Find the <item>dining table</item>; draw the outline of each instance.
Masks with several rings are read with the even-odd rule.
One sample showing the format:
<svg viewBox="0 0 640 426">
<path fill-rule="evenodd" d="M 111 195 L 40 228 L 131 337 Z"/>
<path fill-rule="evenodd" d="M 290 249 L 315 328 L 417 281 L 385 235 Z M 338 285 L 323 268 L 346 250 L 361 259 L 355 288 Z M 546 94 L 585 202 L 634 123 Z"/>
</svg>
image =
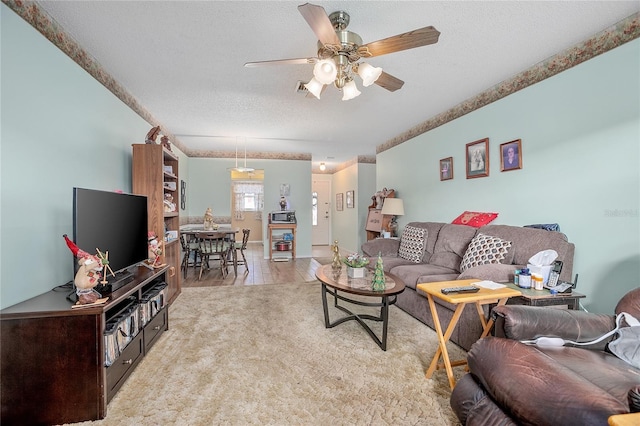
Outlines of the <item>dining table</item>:
<svg viewBox="0 0 640 426">
<path fill-rule="evenodd" d="M 237 277 L 237 266 L 238 268 L 237 252 L 235 249 L 236 234 L 240 232 L 239 228 L 230 226 L 220 225 L 215 229 L 211 230 L 205 230 L 203 225 L 185 225 L 180 227 L 180 233 L 187 235 L 199 242 L 201 236 L 214 234 L 218 234 L 230 243 L 230 247 L 228 256 L 230 256 L 233 263 L 234 273 Z"/>
</svg>

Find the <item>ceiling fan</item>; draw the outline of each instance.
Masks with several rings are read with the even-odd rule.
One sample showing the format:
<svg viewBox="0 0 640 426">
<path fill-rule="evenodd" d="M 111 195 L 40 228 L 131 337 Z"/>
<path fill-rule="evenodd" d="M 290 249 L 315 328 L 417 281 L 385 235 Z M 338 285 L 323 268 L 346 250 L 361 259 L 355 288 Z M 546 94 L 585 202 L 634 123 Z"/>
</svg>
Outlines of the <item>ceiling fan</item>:
<svg viewBox="0 0 640 426">
<path fill-rule="evenodd" d="M 300 13 L 314 32 L 318 40 L 318 48 L 317 57 L 250 62 L 245 63 L 245 67 L 297 64 L 314 64 L 314 76 L 305 86 L 318 100 L 323 90 L 331 83 L 343 93 L 343 100 L 349 100 L 361 94 L 355 84 L 354 78 L 356 74 L 360 76 L 365 87 L 374 83 L 392 92 L 403 87 L 403 81 L 365 62 L 360 62 L 360 59 L 372 57 L 437 43 L 440 33 L 432 25 L 369 43 L 363 44 L 360 35 L 346 30 L 351 18 L 345 11 L 337 11 L 328 15 L 323 7 L 307 3 L 297 7 Z"/>
</svg>

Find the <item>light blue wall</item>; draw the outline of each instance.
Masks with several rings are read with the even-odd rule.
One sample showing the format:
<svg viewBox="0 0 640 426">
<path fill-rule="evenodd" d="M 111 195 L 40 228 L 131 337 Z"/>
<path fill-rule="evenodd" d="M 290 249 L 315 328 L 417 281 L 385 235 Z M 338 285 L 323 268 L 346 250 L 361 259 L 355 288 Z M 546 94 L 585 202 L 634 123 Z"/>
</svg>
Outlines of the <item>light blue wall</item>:
<svg viewBox="0 0 640 426">
<path fill-rule="evenodd" d="M 366 222 L 368 214 L 368 208 L 372 203 L 371 197 L 377 192 L 376 185 L 376 165 L 372 164 L 360 163 L 358 166 L 358 190 L 356 193 L 356 197 L 357 201 L 356 206 L 358 210 L 358 222 L 359 236 L 358 251 L 360 251 L 360 246 L 367 241 Z"/>
<path fill-rule="evenodd" d="M 401 228 L 410 221 L 421 220 L 450 222 L 465 210 L 498 212 L 499 216 L 494 223 L 517 225 L 540 223 L 559 223 L 562 230 L 576 246 L 574 273 L 580 273 L 578 291 L 589 296 L 583 303 L 588 310 L 611 313 L 619 297 L 627 291 L 640 285 L 640 174 L 640 40 L 635 40 L 562 73 L 415 138 L 377 156 L 377 186 L 393 187 L 402 193 L 406 214 L 399 220 Z M 490 139 L 490 177 L 466 180 L 465 175 L 465 144 L 486 137 Z M 500 172 L 499 144 L 515 139 L 522 139 L 523 170 Z M 439 159 L 454 156 L 454 180 L 440 182 L 438 173 Z"/>
<path fill-rule="evenodd" d="M 346 192 L 352 190 L 359 194 L 357 186 L 358 182 L 358 164 L 354 164 L 333 174 L 332 179 L 332 240 L 338 240 L 340 250 L 348 252 L 356 252 L 359 248 L 359 230 L 360 226 L 357 208 L 346 208 Z M 337 211 L 336 206 L 336 194 L 342 194 L 343 206 L 343 211 Z"/>
<path fill-rule="evenodd" d="M 73 279 L 73 258 L 62 237 L 66 233 L 72 235 L 72 187 L 131 191 L 131 143 L 143 143 L 150 126 L 142 119 L 6 6 L 2 3 L 0 7 L 1 25 L 1 80 L 0 173 L 1 179 L 0 252 L 0 307 L 6 307 L 49 290 Z"/>
<path fill-rule="evenodd" d="M 376 164 L 357 163 L 337 172 L 332 175 L 332 240 L 338 240 L 340 249 L 347 252 L 359 252 L 361 244 L 366 241 L 366 232 L 365 227 L 368 210 L 368 206 L 371 202 L 371 196 L 376 192 L 375 185 Z M 346 192 L 354 190 L 354 208 L 346 208 Z M 339 192 L 343 194 L 343 211 L 337 211 L 335 204 L 336 196 Z"/>
<path fill-rule="evenodd" d="M 290 186 L 290 195 L 288 199 L 291 210 L 296 210 L 297 228 L 296 257 L 311 257 L 311 161 L 275 160 L 261 160 L 249 159 L 247 165 L 254 168 L 264 170 L 264 184 L 265 216 L 263 220 L 263 237 L 268 239 L 267 226 L 268 220 L 267 213 L 274 210 L 279 210 L 280 185 L 287 182 Z M 229 168 L 234 166 L 234 159 L 190 158 L 188 162 L 188 175 L 187 196 L 190 216 L 203 216 L 207 207 L 211 207 L 215 216 L 231 216 L 231 184 Z M 268 259 L 268 244 L 264 245 L 264 256 Z"/>
</svg>

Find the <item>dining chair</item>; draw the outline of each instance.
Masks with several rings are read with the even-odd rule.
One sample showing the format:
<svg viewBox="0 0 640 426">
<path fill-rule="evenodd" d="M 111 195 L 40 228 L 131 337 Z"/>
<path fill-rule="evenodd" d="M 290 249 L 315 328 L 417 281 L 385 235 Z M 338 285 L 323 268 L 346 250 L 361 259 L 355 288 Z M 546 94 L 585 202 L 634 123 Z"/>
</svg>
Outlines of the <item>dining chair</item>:
<svg viewBox="0 0 640 426">
<path fill-rule="evenodd" d="M 193 234 L 189 233 L 180 233 L 180 239 L 182 248 L 183 256 L 181 265 L 181 269 L 183 273 L 184 278 L 186 279 L 188 270 L 189 267 L 194 266 L 194 271 L 198 264 L 198 253 L 199 245 L 197 237 Z"/>
<path fill-rule="evenodd" d="M 225 240 L 225 234 L 213 232 L 214 233 L 203 233 L 199 235 L 199 245 L 198 254 L 200 257 L 200 266 L 199 281 L 205 268 L 209 269 L 209 260 L 218 260 L 223 279 L 228 274 L 228 267 L 227 260 L 231 244 Z"/>
<path fill-rule="evenodd" d="M 244 251 L 246 250 L 249 239 L 250 229 L 242 229 L 243 237 L 241 242 L 235 242 L 234 245 L 233 253 L 234 267 L 236 267 L 234 270 L 237 276 L 237 265 L 245 265 L 245 274 L 249 273 L 248 264 L 245 255 Z M 238 251 L 243 259 L 241 260 L 238 259 Z"/>
</svg>

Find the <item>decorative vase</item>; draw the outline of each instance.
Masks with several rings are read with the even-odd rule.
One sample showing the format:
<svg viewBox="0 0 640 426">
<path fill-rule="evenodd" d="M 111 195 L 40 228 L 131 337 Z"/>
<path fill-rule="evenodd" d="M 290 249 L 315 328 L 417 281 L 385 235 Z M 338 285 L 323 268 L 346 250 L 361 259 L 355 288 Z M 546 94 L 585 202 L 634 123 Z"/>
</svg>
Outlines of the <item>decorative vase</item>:
<svg viewBox="0 0 640 426">
<path fill-rule="evenodd" d="M 367 269 L 363 267 L 357 268 L 347 266 L 347 274 L 349 278 L 364 278 L 365 274 L 365 269 Z"/>
</svg>

